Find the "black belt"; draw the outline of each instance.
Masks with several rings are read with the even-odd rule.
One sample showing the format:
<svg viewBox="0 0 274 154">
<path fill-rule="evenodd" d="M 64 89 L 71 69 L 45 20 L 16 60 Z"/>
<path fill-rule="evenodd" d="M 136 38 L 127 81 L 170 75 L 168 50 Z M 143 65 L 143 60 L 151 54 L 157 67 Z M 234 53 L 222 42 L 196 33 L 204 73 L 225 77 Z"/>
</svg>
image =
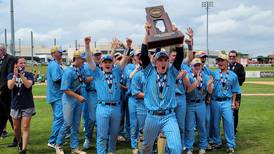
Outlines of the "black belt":
<svg viewBox="0 0 274 154">
<path fill-rule="evenodd" d="M 174 95 L 179 96 L 184 95 L 180 93 L 177 93 Z"/>
<path fill-rule="evenodd" d="M 147 112 L 153 115 L 164 116 L 174 112 L 174 109 L 168 109 L 164 110 L 155 110 L 157 111 L 150 110 Z"/>
<path fill-rule="evenodd" d="M 199 99 L 195 100 L 190 100 L 191 103 L 197 103 L 204 102 L 204 99 Z"/>
<path fill-rule="evenodd" d="M 106 105 L 111 106 L 115 106 L 119 105 L 119 103 L 111 102 L 105 102 L 99 101 L 98 104 Z"/>
<path fill-rule="evenodd" d="M 86 89 L 87 92 L 96 92 L 96 90 L 94 89 Z"/>
<path fill-rule="evenodd" d="M 218 98 L 213 98 L 213 100 L 217 101 L 221 101 L 219 102 L 229 100 L 232 98 L 228 97 L 216 97 Z"/>
</svg>

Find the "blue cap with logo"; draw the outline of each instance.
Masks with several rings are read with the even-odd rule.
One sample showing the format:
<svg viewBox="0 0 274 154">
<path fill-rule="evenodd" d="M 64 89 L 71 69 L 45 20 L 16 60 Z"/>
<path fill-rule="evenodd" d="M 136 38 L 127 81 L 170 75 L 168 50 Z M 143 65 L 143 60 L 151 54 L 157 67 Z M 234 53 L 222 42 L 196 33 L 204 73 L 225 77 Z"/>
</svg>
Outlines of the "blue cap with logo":
<svg viewBox="0 0 274 154">
<path fill-rule="evenodd" d="M 169 58 L 168 54 L 164 51 L 159 51 L 161 52 L 157 52 L 155 56 L 156 60 L 158 60 L 158 59 L 163 57 L 168 58 Z"/>
<path fill-rule="evenodd" d="M 112 61 L 113 61 L 112 56 L 108 55 L 104 55 L 102 58 L 102 62 L 107 60 Z"/>
</svg>

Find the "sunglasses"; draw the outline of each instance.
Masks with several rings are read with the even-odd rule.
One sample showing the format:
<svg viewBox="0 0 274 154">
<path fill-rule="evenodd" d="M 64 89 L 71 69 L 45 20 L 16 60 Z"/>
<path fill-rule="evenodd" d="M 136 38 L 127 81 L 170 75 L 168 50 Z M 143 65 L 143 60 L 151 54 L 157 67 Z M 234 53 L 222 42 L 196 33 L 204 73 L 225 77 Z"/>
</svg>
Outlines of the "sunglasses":
<svg viewBox="0 0 274 154">
<path fill-rule="evenodd" d="M 228 56 L 231 58 L 235 58 L 237 56 Z"/>
</svg>

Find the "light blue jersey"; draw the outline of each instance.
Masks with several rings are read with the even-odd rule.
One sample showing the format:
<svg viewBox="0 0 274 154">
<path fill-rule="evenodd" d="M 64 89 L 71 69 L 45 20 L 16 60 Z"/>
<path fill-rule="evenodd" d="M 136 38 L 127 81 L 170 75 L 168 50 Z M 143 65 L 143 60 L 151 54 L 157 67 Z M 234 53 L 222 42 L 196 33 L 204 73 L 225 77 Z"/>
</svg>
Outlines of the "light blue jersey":
<svg viewBox="0 0 274 154">
<path fill-rule="evenodd" d="M 201 73 L 202 82 L 200 83 L 199 87 L 194 89 L 189 93 L 187 93 L 186 98 L 187 102 L 189 102 L 191 100 L 197 100 L 199 99 L 204 100 L 207 93 L 207 87 L 209 79 L 209 76 L 203 73 Z M 188 77 L 191 85 L 192 84 L 196 81 L 196 80 L 193 75 L 192 70 L 188 75 Z"/>
<path fill-rule="evenodd" d="M 47 102 L 50 103 L 60 100 L 61 100 L 63 92 L 63 91 L 59 89 L 61 88 L 60 85 L 62 84 L 57 84 L 56 81 L 61 80 L 63 72 L 64 72 L 60 64 L 58 64 L 55 60 L 51 60 L 48 65 L 47 80 Z"/>
<path fill-rule="evenodd" d="M 165 86 L 164 87 L 163 92 L 161 95 L 157 84 L 157 75 L 156 68 L 151 64 L 149 64 L 144 70 L 145 83 L 145 87 L 144 91 L 145 95 L 144 101 L 147 109 L 152 111 L 159 110 L 164 110 L 174 108 L 176 107 L 175 93 L 176 87 L 176 79 L 178 75 L 179 71 L 172 65 L 170 65 L 167 71 L 167 81 Z"/>
<path fill-rule="evenodd" d="M 127 89 L 126 94 L 127 95 L 131 94 L 131 79 L 129 77 L 132 71 L 135 69 L 135 65 L 130 63 L 126 65 L 123 71 L 123 74 L 124 80 L 126 84 Z"/>
<path fill-rule="evenodd" d="M 227 97 L 232 98 L 234 92 L 240 94 L 241 93 L 239 84 L 237 75 L 232 71 L 227 71 L 227 73 L 221 73 L 220 69 L 216 69 L 216 70 L 212 72 L 212 73 L 214 80 L 213 85 L 214 83 L 214 90 L 212 96 L 214 98 L 223 97 Z"/>
<path fill-rule="evenodd" d="M 79 79 L 74 67 L 70 66 L 72 67 L 69 67 L 65 70 L 63 75 L 62 78 L 61 90 L 70 90 L 79 94 L 81 94 L 81 90 L 83 89 L 81 89 L 83 86 L 83 78 L 81 79 Z M 74 98 L 73 98 L 65 94 L 64 97 L 67 99 L 76 99 Z M 81 72 L 82 72 L 82 69 L 80 68 L 76 68 L 81 70 L 78 71 Z"/>
<path fill-rule="evenodd" d="M 202 72 L 209 76 L 212 75 L 212 72 L 207 65 L 203 64 L 205 65 L 202 67 Z"/>
<path fill-rule="evenodd" d="M 95 71 L 92 71 L 94 76 L 95 86 L 97 93 L 98 102 L 118 102 L 120 101 L 121 91 L 120 85 L 121 75 L 121 69 L 120 65 L 116 65 L 112 70 L 113 79 L 111 88 L 110 89 L 105 79 L 105 75 L 103 71 L 99 68 L 97 66 Z"/>
<path fill-rule="evenodd" d="M 132 79 L 131 86 L 132 84 L 131 88 L 131 92 L 133 96 L 137 95 L 139 93 L 144 92 L 144 87 L 145 79 L 144 74 L 142 70 L 139 70 Z"/>
<path fill-rule="evenodd" d="M 191 71 L 191 67 L 190 66 L 183 63 L 181 65 L 181 70 L 186 70 L 184 71 L 190 72 Z"/>
<path fill-rule="evenodd" d="M 93 76 L 93 72 L 92 71 L 87 63 L 83 63 L 85 64 L 81 67 L 83 67 L 83 71 L 85 76 L 85 78 L 90 77 L 91 77 Z M 89 84 L 85 84 L 85 86 L 84 86 L 87 92 L 91 91 L 95 91 L 95 82 L 93 79 Z"/>
</svg>

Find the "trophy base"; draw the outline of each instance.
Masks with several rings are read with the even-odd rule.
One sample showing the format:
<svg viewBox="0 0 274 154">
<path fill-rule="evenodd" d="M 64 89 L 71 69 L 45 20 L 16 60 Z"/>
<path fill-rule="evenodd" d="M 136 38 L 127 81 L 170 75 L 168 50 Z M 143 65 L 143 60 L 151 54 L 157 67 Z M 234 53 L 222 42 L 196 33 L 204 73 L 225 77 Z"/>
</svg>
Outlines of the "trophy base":
<svg viewBox="0 0 274 154">
<path fill-rule="evenodd" d="M 151 49 L 160 47 L 164 47 L 178 44 L 182 44 L 184 40 L 184 35 L 179 31 L 177 32 L 170 32 L 158 34 L 155 34 L 151 36 L 148 36 L 148 49 Z"/>
</svg>

